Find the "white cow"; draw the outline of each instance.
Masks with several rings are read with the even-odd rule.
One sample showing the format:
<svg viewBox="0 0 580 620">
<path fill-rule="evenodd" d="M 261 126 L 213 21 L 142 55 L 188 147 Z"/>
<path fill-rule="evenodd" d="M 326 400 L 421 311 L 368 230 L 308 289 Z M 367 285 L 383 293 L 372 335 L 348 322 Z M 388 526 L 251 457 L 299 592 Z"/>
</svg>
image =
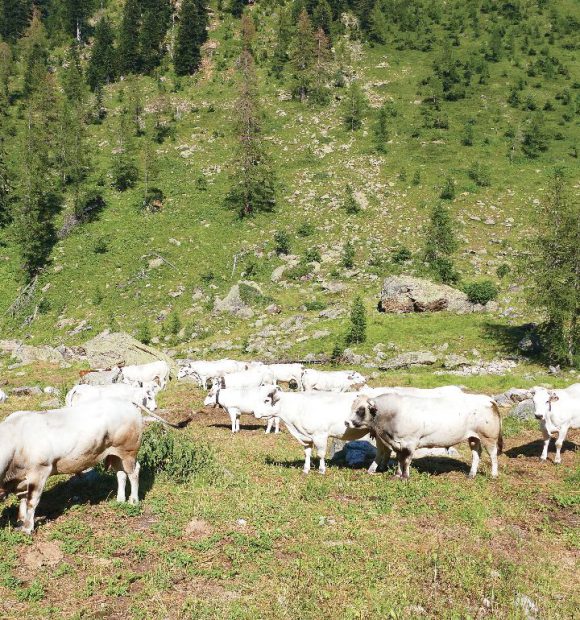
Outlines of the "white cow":
<svg viewBox="0 0 580 620">
<path fill-rule="evenodd" d="M 376 397 L 360 396 L 353 402 L 351 414 L 344 420 L 349 428 L 369 430 L 375 434 L 378 443 L 396 452 L 399 464 L 397 476 L 408 479 L 410 466 L 415 450 L 419 448 L 449 447 L 467 440 L 472 450 L 471 478 L 477 474 L 482 444 L 490 456 L 492 464 L 491 477 L 498 477 L 497 455 L 502 451 L 501 418 L 497 404 L 488 395 L 450 394 L 433 397 L 429 399 L 416 395 L 389 393 Z"/>
<path fill-rule="evenodd" d="M 442 386 L 434 388 L 399 387 L 375 387 L 363 386 L 358 392 L 366 396 L 375 397 L 388 393 L 407 394 L 422 397 L 430 398 L 434 396 L 440 396 L 458 394 L 463 394 L 462 389 L 456 386 Z"/>
<path fill-rule="evenodd" d="M 223 377 L 216 377 L 213 383 L 228 388 L 247 388 L 258 387 L 265 385 L 275 384 L 276 382 L 274 375 L 266 366 L 255 368 L 251 370 L 247 370 L 228 374 Z"/>
<path fill-rule="evenodd" d="M 233 433 L 239 432 L 240 428 L 240 418 L 241 414 L 253 414 L 256 408 L 265 404 L 272 406 L 272 395 L 279 389 L 274 385 L 266 385 L 256 388 L 222 388 L 219 384 L 215 384 L 204 401 L 204 406 L 220 407 L 226 410 L 230 417 Z M 279 419 L 276 417 L 269 417 L 266 433 L 269 433 L 274 422 L 275 425 L 275 432 L 279 433 Z"/>
<path fill-rule="evenodd" d="M 40 412 L 25 411 L 13 413 L 0 424 L 0 499 L 4 499 L 8 493 L 16 493 L 20 500 L 18 516 L 21 531 L 29 534 L 33 531 L 35 511 L 48 477 L 52 475 L 80 473 L 102 461 L 117 472 L 118 486 L 117 501 L 126 502 L 126 482 L 129 477 L 131 489 L 129 503 L 138 504 L 138 482 L 140 466 L 136 459 L 141 443 L 143 421 L 140 411 L 133 404 L 117 400 L 97 400 L 74 407 Z"/>
<path fill-rule="evenodd" d="M 155 392 L 150 388 L 136 387 L 122 383 L 108 385 L 96 386 L 82 384 L 74 386 L 67 394 L 65 398 L 65 403 L 68 408 L 81 403 L 99 399 L 109 399 L 113 398 L 131 402 L 137 405 L 141 405 L 154 412 L 157 408 L 155 397 Z"/>
<path fill-rule="evenodd" d="M 167 362 L 161 360 L 141 365 L 131 365 L 122 367 L 121 371 L 123 384 L 124 383 L 140 387 L 157 383 L 160 389 L 165 389 L 170 376 L 170 368 Z"/>
<path fill-rule="evenodd" d="M 549 390 L 539 387 L 533 388 L 533 400 L 535 408 L 535 416 L 540 422 L 540 427 L 543 433 L 544 443 L 541 460 L 547 459 L 549 445 L 551 434 L 558 432 L 558 437 L 556 441 L 556 450 L 555 463 L 561 463 L 561 448 L 566 438 L 569 428 L 576 429 L 580 428 L 580 384 L 575 384 L 565 389 Z"/>
<path fill-rule="evenodd" d="M 302 392 L 298 393 L 277 391 L 272 396 L 273 405 L 265 401 L 254 412 L 255 417 L 259 419 L 277 416 L 285 423 L 290 433 L 304 446 L 305 460 L 303 471 L 306 475 L 310 471 L 311 463 L 312 447 L 316 448 L 320 460 L 319 471 L 323 475 L 326 470 L 325 460 L 328 438 L 334 437 L 347 441 L 359 439 L 369 431 L 347 428 L 345 422 L 351 411 L 351 406 L 357 395 L 356 393 L 310 393 Z"/>
<path fill-rule="evenodd" d="M 225 359 L 212 361 L 194 361 L 189 363 L 181 368 L 178 373 L 178 379 L 182 379 L 186 377 L 191 377 L 195 379 L 201 387 L 206 387 L 208 380 L 218 377 L 222 377 L 227 374 L 247 370 L 249 364 L 240 361 Z"/>
<path fill-rule="evenodd" d="M 6 393 L 2 390 L 0 388 L 0 404 L 5 403 L 8 397 Z"/>
<path fill-rule="evenodd" d="M 343 392 L 353 389 L 357 389 L 366 384 L 366 379 L 360 373 L 353 371 L 321 371 L 310 369 L 303 371 L 302 380 L 303 387 L 305 391 L 320 391 Z"/>
<path fill-rule="evenodd" d="M 302 375 L 304 371 L 304 367 L 300 364 L 294 363 L 292 364 L 268 364 L 267 368 L 273 375 L 276 381 L 279 382 L 289 383 L 293 381 L 297 384 L 299 390 L 302 390 Z"/>
</svg>

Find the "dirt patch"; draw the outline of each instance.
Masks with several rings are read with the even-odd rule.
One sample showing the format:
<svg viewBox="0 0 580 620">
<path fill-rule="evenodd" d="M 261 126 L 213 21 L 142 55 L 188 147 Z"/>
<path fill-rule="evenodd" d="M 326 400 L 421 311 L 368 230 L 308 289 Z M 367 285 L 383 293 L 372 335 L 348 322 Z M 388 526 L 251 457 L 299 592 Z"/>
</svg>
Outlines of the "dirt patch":
<svg viewBox="0 0 580 620">
<path fill-rule="evenodd" d="M 64 556 L 61 550 L 59 542 L 50 542 L 39 542 L 33 545 L 33 547 L 25 552 L 23 556 L 23 563 L 30 571 L 35 571 L 44 566 L 55 566 L 62 561 Z"/>
<path fill-rule="evenodd" d="M 203 520 L 197 519 L 192 519 L 186 526 L 184 532 L 188 537 L 195 540 L 207 537 L 212 534 L 212 529 L 209 523 Z"/>
</svg>

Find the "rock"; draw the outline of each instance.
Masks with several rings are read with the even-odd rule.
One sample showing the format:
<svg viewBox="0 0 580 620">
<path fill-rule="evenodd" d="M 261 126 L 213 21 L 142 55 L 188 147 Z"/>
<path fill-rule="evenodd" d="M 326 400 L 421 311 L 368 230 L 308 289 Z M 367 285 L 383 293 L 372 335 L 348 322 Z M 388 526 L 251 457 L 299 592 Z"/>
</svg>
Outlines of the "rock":
<svg viewBox="0 0 580 620">
<path fill-rule="evenodd" d="M 80 379 L 80 383 L 83 384 L 96 386 L 113 384 L 119 382 L 121 379 L 121 372 L 120 368 L 116 367 L 109 371 L 91 372 L 86 374 Z"/>
<path fill-rule="evenodd" d="M 81 347 L 66 347 L 61 345 L 56 348 L 44 345 L 40 346 L 25 345 L 18 341 L 10 340 L 0 340 L 0 352 L 7 353 L 18 360 L 23 364 L 27 364 L 35 362 L 40 362 L 57 363 L 64 367 L 70 361 L 80 361 L 84 358 L 85 350 Z"/>
<path fill-rule="evenodd" d="M 60 563 L 64 556 L 59 542 L 49 541 L 44 542 L 37 542 L 28 550 L 23 553 L 23 563 L 30 571 L 38 571 L 41 567 L 46 566 L 54 567 Z"/>
<path fill-rule="evenodd" d="M 512 405 L 513 404 L 511 400 L 509 399 L 505 393 L 501 393 L 503 394 L 499 394 L 492 396 L 492 398 L 496 403 L 499 407 L 507 407 Z"/>
<path fill-rule="evenodd" d="M 213 313 L 216 314 L 228 313 L 240 318 L 250 318 L 254 316 L 254 312 L 250 306 L 243 301 L 240 295 L 240 291 L 239 284 L 235 284 L 231 288 L 227 295 L 223 299 L 215 298 Z"/>
<path fill-rule="evenodd" d="M 531 598 L 524 594 L 518 593 L 514 599 L 514 603 L 515 607 L 519 609 L 522 613 L 525 620 L 536 620 L 538 616 L 538 607 Z"/>
<path fill-rule="evenodd" d="M 312 339 L 320 339 L 328 336 L 332 333 L 328 330 L 317 330 L 311 335 Z"/>
<path fill-rule="evenodd" d="M 363 465 L 367 462 L 365 461 L 374 459 L 376 454 L 376 447 L 368 441 L 360 440 L 352 441 L 347 443 L 344 449 L 345 451 L 345 461 L 348 466 L 358 466 Z"/>
<path fill-rule="evenodd" d="M 328 308 L 320 312 L 318 316 L 321 318 L 334 319 L 339 318 L 345 314 L 344 310 L 340 308 L 335 307 L 333 308 Z"/>
<path fill-rule="evenodd" d="M 346 289 L 346 285 L 340 282 L 328 282 L 322 284 L 323 289 L 331 294 L 335 294 L 343 291 Z"/>
<path fill-rule="evenodd" d="M 488 308 L 470 303 L 465 293 L 444 284 L 437 284 L 425 279 L 418 278 L 406 276 L 391 276 L 384 280 L 378 309 L 383 312 L 404 313 L 434 311 L 440 311 L 445 310 L 461 314 L 484 310 Z"/>
<path fill-rule="evenodd" d="M 517 403 L 515 407 L 508 413 L 509 417 L 513 417 L 517 419 L 524 420 L 533 420 L 535 416 L 535 407 L 532 399 L 528 399 Z"/>
<path fill-rule="evenodd" d="M 533 332 L 529 332 L 518 342 L 517 346 L 520 351 L 527 354 L 532 354 L 532 355 L 540 353 L 542 351 L 542 347 L 540 339 L 538 335 Z"/>
<path fill-rule="evenodd" d="M 345 362 L 351 364 L 360 365 L 364 363 L 365 357 L 361 355 L 354 353 L 350 348 L 346 348 L 343 353 L 343 358 Z"/>
<path fill-rule="evenodd" d="M 47 386 L 43 389 L 43 393 L 49 395 L 53 395 L 57 396 L 61 393 L 59 389 L 51 386 Z"/>
<path fill-rule="evenodd" d="M 122 332 L 110 333 L 106 330 L 84 344 L 84 348 L 86 352 L 86 358 L 91 368 L 110 368 L 119 365 L 143 364 L 159 360 L 165 360 L 173 371 L 177 367 L 171 358 L 162 352 L 152 347 L 145 345 L 126 333 Z"/>
<path fill-rule="evenodd" d="M 285 264 L 275 268 L 272 273 L 271 278 L 270 278 L 272 282 L 280 282 L 283 278 L 284 271 L 287 269 L 288 265 Z"/>
<path fill-rule="evenodd" d="M 46 400 L 40 403 L 40 407 L 43 409 L 55 409 L 60 407 L 60 402 L 58 398 L 54 398 Z"/>
<path fill-rule="evenodd" d="M 469 361 L 466 357 L 462 355 L 451 354 L 446 356 L 443 365 L 445 368 L 452 369 L 459 367 L 465 366 L 469 366 Z"/>
<path fill-rule="evenodd" d="M 265 312 L 268 314 L 280 314 L 281 312 L 281 307 L 276 304 L 271 304 L 265 308 Z"/>
<path fill-rule="evenodd" d="M 43 394 L 42 389 L 37 386 L 24 386 L 20 387 L 17 387 L 11 390 L 11 395 L 16 397 L 25 396 L 38 396 Z"/>
<path fill-rule="evenodd" d="M 409 366 L 420 365 L 432 365 L 437 361 L 437 357 L 432 352 L 426 351 L 419 351 L 417 352 L 410 352 L 401 354 L 389 360 L 379 367 L 380 370 L 390 370 L 409 367 Z"/>
<path fill-rule="evenodd" d="M 164 263 L 163 259 L 159 258 L 154 258 L 150 260 L 149 261 L 148 265 L 149 269 L 153 269 L 161 267 Z"/>
<path fill-rule="evenodd" d="M 532 399 L 532 394 L 530 390 L 521 389 L 517 388 L 511 388 L 504 393 L 512 402 L 518 403 L 527 400 Z"/>
</svg>

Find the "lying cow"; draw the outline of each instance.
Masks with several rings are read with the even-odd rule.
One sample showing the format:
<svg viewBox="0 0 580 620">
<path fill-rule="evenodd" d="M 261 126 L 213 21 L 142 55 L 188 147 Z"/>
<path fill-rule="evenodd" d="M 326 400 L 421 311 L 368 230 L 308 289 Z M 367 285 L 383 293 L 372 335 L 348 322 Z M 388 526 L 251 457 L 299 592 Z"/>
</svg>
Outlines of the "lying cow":
<svg viewBox="0 0 580 620">
<path fill-rule="evenodd" d="M 122 382 L 139 387 L 150 386 L 154 384 L 158 385 L 160 389 L 164 389 L 168 382 L 170 375 L 170 368 L 167 362 L 161 360 L 146 364 L 125 366 L 121 368 L 122 378 Z"/>
<path fill-rule="evenodd" d="M 440 396 L 458 394 L 464 394 L 461 388 L 454 386 L 444 386 L 433 388 L 399 387 L 372 387 L 364 386 L 359 391 L 360 394 L 373 398 L 387 393 L 390 394 L 405 394 L 429 398 L 436 396 Z"/>
<path fill-rule="evenodd" d="M 375 434 L 377 441 L 396 453 L 399 464 L 397 476 L 407 479 L 414 452 L 419 448 L 449 447 L 467 440 L 472 450 L 472 463 L 469 477 L 473 478 L 477 474 L 482 444 L 490 456 L 492 464 L 491 477 L 498 477 L 497 455 L 502 451 L 501 418 L 497 404 L 490 398 L 484 395 L 454 394 L 426 399 L 420 396 L 397 394 L 384 394 L 375 398 L 360 395 L 352 405 L 352 411 L 345 421 L 348 428 L 369 430 Z"/>
<path fill-rule="evenodd" d="M 289 386 L 291 382 L 295 382 L 299 390 L 303 390 L 302 381 L 302 375 L 304 371 L 304 367 L 300 364 L 296 363 L 290 364 L 268 364 L 267 369 L 273 374 L 274 378 L 277 383 L 287 383 Z"/>
<path fill-rule="evenodd" d="M 220 407 L 226 410 L 231 420 L 232 430 L 233 434 L 240 431 L 240 418 L 241 414 L 253 414 L 256 408 L 265 403 L 272 404 L 272 396 L 277 390 L 276 385 L 267 385 L 255 388 L 222 388 L 220 384 L 215 384 L 204 401 L 204 406 L 209 407 Z M 268 419 L 266 433 L 269 433 L 274 423 L 275 426 L 275 433 L 279 433 L 279 418 L 273 416 Z"/>
<path fill-rule="evenodd" d="M 547 459 L 549 444 L 552 433 L 558 432 L 556 443 L 556 455 L 554 459 L 555 464 L 561 463 L 561 449 L 569 429 L 580 429 L 580 384 L 575 384 L 565 389 L 549 390 L 539 387 L 533 388 L 533 400 L 535 408 L 535 417 L 539 420 L 544 440 L 544 444 L 541 456 L 542 461 Z"/>
<path fill-rule="evenodd" d="M 67 407 L 71 407 L 80 403 L 98 399 L 107 399 L 114 398 L 131 402 L 137 405 L 142 405 L 152 412 L 157 409 L 155 394 L 151 389 L 119 383 L 115 384 L 101 386 L 83 385 L 76 385 L 68 392 L 65 398 L 65 403 Z"/>
<path fill-rule="evenodd" d="M 129 477 L 131 489 L 129 500 L 131 504 L 138 504 L 138 482 L 140 466 L 136 459 L 141 444 L 143 420 L 139 409 L 130 403 L 112 399 L 92 401 L 75 407 L 42 412 L 25 411 L 13 413 L 0 424 L 0 500 L 13 491 L 20 499 L 18 519 L 22 531 L 29 534 L 33 531 L 35 512 L 48 477 L 54 475 L 80 473 L 102 461 L 117 472 L 118 486 L 117 501 L 126 502 L 126 482 Z"/>
<path fill-rule="evenodd" d="M 201 387 L 207 387 L 208 381 L 216 377 L 222 377 L 230 373 L 240 372 L 248 369 L 248 364 L 244 362 L 226 359 L 211 361 L 194 361 L 189 363 L 181 368 L 178 373 L 178 379 L 182 379 L 186 377 L 190 377 L 197 381 Z"/>
<path fill-rule="evenodd" d="M 259 387 L 263 385 L 274 385 L 276 381 L 273 373 L 266 366 L 244 371 L 228 374 L 224 377 L 216 377 L 213 383 L 226 388 L 252 388 Z"/>
<path fill-rule="evenodd" d="M 366 379 L 360 373 L 353 371 L 321 371 L 308 369 L 303 372 L 302 379 L 302 383 L 304 391 L 320 391 L 343 392 L 359 388 L 366 384 Z"/>
<path fill-rule="evenodd" d="M 368 431 L 351 428 L 347 428 L 344 421 L 350 414 L 352 404 L 357 395 L 353 393 L 338 394 L 334 393 L 298 393 L 277 391 L 271 394 L 270 400 L 266 399 L 254 410 L 254 414 L 257 419 L 279 417 L 285 424 L 290 432 L 304 447 L 305 454 L 304 473 L 308 474 L 311 467 L 312 448 L 316 448 L 320 460 L 319 471 L 323 475 L 326 470 L 325 460 L 328 440 L 331 436 L 346 441 L 359 439 L 368 433 Z"/>
</svg>

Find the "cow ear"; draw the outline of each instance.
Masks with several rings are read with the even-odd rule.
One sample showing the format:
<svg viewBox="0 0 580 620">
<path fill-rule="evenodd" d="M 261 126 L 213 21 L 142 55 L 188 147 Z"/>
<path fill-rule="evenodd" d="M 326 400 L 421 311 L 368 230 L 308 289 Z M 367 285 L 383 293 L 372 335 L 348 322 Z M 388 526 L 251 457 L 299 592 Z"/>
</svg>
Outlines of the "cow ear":
<svg viewBox="0 0 580 620">
<path fill-rule="evenodd" d="M 378 410 L 376 404 L 374 400 L 369 400 L 368 403 L 368 409 L 370 414 L 374 417 L 376 414 Z"/>
<path fill-rule="evenodd" d="M 221 377 L 220 384 L 222 389 L 225 389 L 226 387 L 225 377 Z"/>
<path fill-rule="evenodd" d="M 550 402 L 554 402 L 559 400 L 559 396 L 554 392 L 550 392 L 549 395 L 549 400 Z"/>
</svg>

